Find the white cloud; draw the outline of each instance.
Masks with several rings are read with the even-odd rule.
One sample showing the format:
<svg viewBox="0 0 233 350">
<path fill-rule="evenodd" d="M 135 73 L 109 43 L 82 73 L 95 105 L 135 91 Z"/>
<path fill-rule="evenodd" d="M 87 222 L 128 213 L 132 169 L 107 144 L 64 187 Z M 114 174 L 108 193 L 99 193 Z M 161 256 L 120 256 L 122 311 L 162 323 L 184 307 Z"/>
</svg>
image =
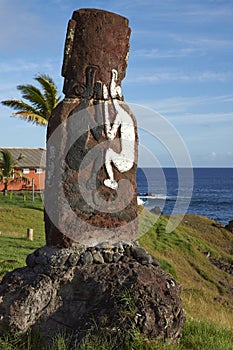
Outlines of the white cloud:
<svg viewBox="0 0 233 350">
<path fill-rule="evenodd" d="M 173 72 L 159 72 L 156 74 L 151 74 L 149 75 L 145 74 L 132 76 L 128 76 L 127 82 L 130 83 L 150 83 L 148 84 L 167 82 L 188 82 L 186 83 L 193 82 L 223 82 L 228 81 L 233 79 L 233 72 L 230 71 L 226 72 L 219 72 L 209 71 L 197 72 L 187 73 L 175 71 Z"/>
<path fill-rule="evenodd" d="M 191 56 L 194 54 L 203 54 L 202 50 L 201 50 L 197 48 L 182 48 L 178 49 L 170 50 L 150 49 L 142 49 L 134 51 L 134 55 L 140 57 L 152 59 L 157 58 L 181 58 Z"/>
<path fill-rule="evenodd" d="M 211 125 L 219 123 L 221 124 L 226 123 L 230 123 L 233 129 L 233 112 L 230 113 L 213 113 L 193 114 L 187 114 L 181 117 L 179 117 L 175 118 L 175 120 L 180 122 L 181 123 L 190 123 L 190 120 L 192 124 Z"/>
<path fill-rule="evenodd" d="M 217 50 L 222 49 L 226 50 L 227 49 L 233 49 L 233 40 L 218 39 L 214 38 L 215 39 L 208 37 L 210 38 L 203 38 L 203 35 L 202 37 L 194 38 L 193 39 L 187 38 L 183 38 L 181 41 L 186 43 L 192 46 L 194 46 L 204 49 L 202 48 L 209 49 L 213 49 Z"/>
<path fill-rule="evenodd" d="M 0 68 L 1 74 L 5 73 L 14 72 L 21 71 L 19 72 L 26 71 L 34 71 L 38 69 L 39 65 L 40 64 L 32 62 L 28 62 L 16 61 L 18 62 L 6 63 L 8 62 L 0 63 Z"/>
<path fill-rule="evenodd" d="M 220 151 L 221 152 L 208 152 L 198 153 L 200 154 L 194 153 L 192 154 L 193 166 L 210 167 L 233 167 L 233 156 L 232 154 L 224 153 Z"/>
<path fill-rule="evenodd" d="M 211 158 L 216 158 L 217 155 L 216 152 L 213 151 L 211 154 Z"/>
<path fill-rule="evenodd" d="M 175 114 L 171 116 L 162 114 L 160 113 L 164 118 L 174 125 L 181 127 L 187 126 L 191 127 L 196 126 L 203 127 L 207 127 L 211 126 L 216 128 L 216 124 L 218 124 L 218 129 L 222 128 L 225 129 L 233 129 L 233 112 L 229 113 L 224 113 L 218 112 L 220 113 L 189 113 Z M 149 126 L 155 121 L 154 114 L 152 113 L 146 116 L 145 125 Z M 224 123 L 228 123 L 228 126 L 224 125 Z"/>
<path fill-rule="evenodd" d="M 212 4 L 207 1 L 203 2 L 186 2 L 184 4 L 183 0 L 176 0 L 175 2 L 172 0 L 168 0 L 165 2 L 160 2 L 158 6 L 157 11 L 152 11 L 147 15 L 156 18 L 164 18 L 169 17 L 171 21 L 178 21 L 178 18 L 182 17 L 182 22 L 191 22 L 204 23 L 222 20 L 231 20 L 232 16 L 232 12 L 233 8 L 231 3 L 224 2 L 224 4 L 214 1 L 216 2 Z"/>
<path fill-rule="evenodd" d="M 183 97 L 181 96 L 150 101 L 142 101 L 138 103 L 147 106 L 154 109 L 160 113 L 172 114 L 180 112 L 186 112 L 192 107 L 196 107 L 209 106 L 213 107 L 216 103 L 217 105 L 221 104 L 225 104 L 233 101 L 233 95 L 221 95 L 217 96 L 199 96 Z"/>
<path fill-rule="evenodd" d="M 21 59 L 16 59 L 16 60 L 5 62 L 0 63 L 0 68 L 1 74 L 5 73 L 18 72 L 32 71 L 37 72 L 42 70 L 46 71 L 50 71 L 54 68 L 53 67 L 58 65 L 58 62 L 55 62 L 49 59 L 42 61 L 40 60 L 32 62 L 33 61 L 28 61 Z"/>
</svg>

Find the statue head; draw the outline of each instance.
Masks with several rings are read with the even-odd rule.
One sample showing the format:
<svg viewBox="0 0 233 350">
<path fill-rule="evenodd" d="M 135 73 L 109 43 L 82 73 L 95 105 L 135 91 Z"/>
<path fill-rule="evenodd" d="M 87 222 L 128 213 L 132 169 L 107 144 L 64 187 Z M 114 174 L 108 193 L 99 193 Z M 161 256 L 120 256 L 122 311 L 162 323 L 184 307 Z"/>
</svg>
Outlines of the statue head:
<svg viewBox="0 0 233 350">
<path fill-rule="evenodd" d="M 79 86 L 87 84 L 87 70 L 88 66 L 95 67 L 92 71 L 95 75 L 95 81 L 100 81 L 109 88 L 112 77 L 113 70 L 118 73 L 115 81 L 117 86 L 121 86 L 121 81 L 125 78 L 128 57 L 129 53 L 129 40 L 131 31 L 128 25 L 128 19 L 117 14 L 102 10 L 96 9 L 81 9 L 74 12 L 72 18 L 69 22 L 67 31 L 63 65 L 62 70 L 62 75 L 65 79 L 63 91 L 67 97 L 75 95 L 74 91 L 77 85 Z"/>
</svg>

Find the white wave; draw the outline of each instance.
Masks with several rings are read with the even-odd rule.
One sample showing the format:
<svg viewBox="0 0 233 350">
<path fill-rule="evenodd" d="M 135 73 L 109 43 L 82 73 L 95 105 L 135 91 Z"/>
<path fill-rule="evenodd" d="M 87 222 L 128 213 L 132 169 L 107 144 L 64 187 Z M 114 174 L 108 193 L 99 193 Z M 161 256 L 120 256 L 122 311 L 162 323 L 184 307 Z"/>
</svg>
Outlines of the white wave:
<svg viewBox="0 0 233 350">
<path fill-rule="evenodd" d="M 190 197 L 186 196 L 188 197 L 182 196 L 178 197 L 173 195 L 173 196 L 166 195 L 162 194 L 148 195 L 140 195 L 139 193 L 138 198 L 138 200 L 143 200 L 141 201 L 146 202 L 148 200 L 169 200 L 174 201 L 179 199 L 180 200 L 190 200 Z"/>
<path fill-rule="evenodd" d="M 139 195 L 138 197 L 143 200 L 152 199 L 161 199 L 166 200 L 168 197 L 166 195 L 160 194 L 155 194 L 151 195 Z"/>
</svg>

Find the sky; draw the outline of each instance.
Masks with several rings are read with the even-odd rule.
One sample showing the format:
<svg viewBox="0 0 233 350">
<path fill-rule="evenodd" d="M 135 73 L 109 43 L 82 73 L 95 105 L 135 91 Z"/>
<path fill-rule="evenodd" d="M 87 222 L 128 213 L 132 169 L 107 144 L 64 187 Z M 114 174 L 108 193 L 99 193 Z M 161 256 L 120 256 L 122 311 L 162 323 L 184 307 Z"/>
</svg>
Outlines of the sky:
<svg viewBox="0 0 233 350">
<path fill-rule="evenodd" d="M 233 0 L 119 0 L 97 1 L 85 0 L 0 0 L 0 100 L 21 98 L 15 86 L 22 84 L 37 84 L 33 79 L 37 73 L 49 73 L 62 93 L 63 81 L 61 70 L 67 24 L 74 10 L 82 8 L 97 8 L 117 13 L 128 18 L 131 29 L 130 52 L 126 78 L 123 83 L 124 100 L 131 105 L 138 119 L 140 144 L 139 155 L 139 166 L 150 166 L 153 162 L 152 157 L 160 166 L 177 166 L 177 159 L 187 158 L 187 163 L 195 167 L 233 167 L 233 161 L 233 40 Z M 0 104 L 0 147 L 45 147 L 46 128 L 35 126 L 10 116 L 13 110 Z M 159 124 L 161 120 L 170 131 L 161 137 Z M 153 140 L 148 139 L 149 132 Z"/>
</svg>

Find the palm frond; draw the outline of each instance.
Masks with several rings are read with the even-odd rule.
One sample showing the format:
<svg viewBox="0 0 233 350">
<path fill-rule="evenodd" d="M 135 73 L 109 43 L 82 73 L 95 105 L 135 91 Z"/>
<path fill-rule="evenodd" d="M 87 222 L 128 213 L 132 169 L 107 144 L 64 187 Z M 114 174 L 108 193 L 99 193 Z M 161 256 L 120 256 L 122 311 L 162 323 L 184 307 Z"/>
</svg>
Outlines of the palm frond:
<svg viewBox="0 0 233 350">
<path fill-rule="evenodd" d="M 27 184 L 31 183 L 30 182 L 30 179 L 29 179 L 22 174 L 24 173 L 17 171 L 15 171 L 14 174 L 15 178 L 11 181 L 14 182 L 18 180 L 20 180 Z"/>
<path fill-rule="evenodd" d="M 16 112 L 12 116 L 21 118 L 22 119 L 34 123 L 38 125 L 46 125 L 48 121 L 53 110 L 62 97 L 57 95 L 57 88 L 53 81 L 51 77 L 45 74 L 39 74 L 34 78 L 42 87 L 42 91 L 38 88 L 33 85 L 29 84 L 23 85 L 18 85 L 17 88 L 22 94 L 22 98 L 30 102 L 30 105 L 22 100 L 17 100 L 15 99 L 2 101 L 1 103 L 6 106 L 13 108 Z"/>
<path fill-rule="evenodd" d="M 57 88 L 53 80 L 49 75 L 44 74 L 40 74 L 35 77 L 35 78 L 41 85 L 43 89 L 45 98 L 49 105 L 50 110 L 52 113 L 52 111 L 56 106 L 62 97 L 56 94 L 58 93 Z"/>
<path fill-rule="evenodd" d="M 1 102 L 3 105 L 8 106 L 19 112 L 23 111 L 26 112 L 31 113 L 38 114 L 38 110 L 32 106 L 28 104 L 21 100 L 17 100 L 13 99 L 11 100 L 6 100 Z M 43 116 L 42 114 L 41 116 Z"/>
<path fill-rule="evenodd" d="M 39 89 L 32 85 L 28 84 L 26 85 L 18 85 L 17 88 L 22 94 L 22 97 L 31 103 L 33 107 L 34 107 L 42 113 L 45 114 L 47 114 L 48 106 L 46 99 Z"/>
<path fill-rule="evenodd" d="M 13 171 L 14 167 L 17 163 L 17 162 L 13 157 L 11 153 L 7 150 L 0 150 L 1 163 L 2 169 L 2 176 L 7 178 L 13 176 Z"/>
<path fill-rule="evenodd" d="M 44 126 L 48 124 L 48 120 L 46 119 L 42 116 L 38 114 L 34 113 L 30 113 L 22 111 L 20 111 L 18 112 L 13 114 L 12 117 L 19 117 L 19 118 L 28 122 L 32 122 L 34 124 Z"/>
<path fill-rule="evenodd" d="M 17 159 L 17 163 L 18 162 L 24 158 L 26 157 L 21 153 L 20 153 Z"/>
</svg>

